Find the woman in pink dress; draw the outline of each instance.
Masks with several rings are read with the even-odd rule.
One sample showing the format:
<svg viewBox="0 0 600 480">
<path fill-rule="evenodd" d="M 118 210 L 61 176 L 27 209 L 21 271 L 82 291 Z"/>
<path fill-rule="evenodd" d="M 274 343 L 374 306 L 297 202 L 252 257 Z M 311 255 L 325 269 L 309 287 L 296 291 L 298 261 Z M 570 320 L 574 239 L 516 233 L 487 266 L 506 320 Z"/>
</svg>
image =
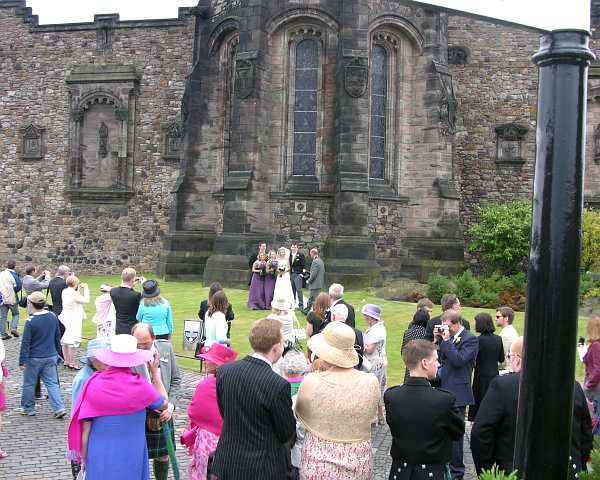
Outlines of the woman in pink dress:
<svg viewBox="0 0 600 480">
<path fill-rule="evenodd" d="M 218 408 L 216 393 L 216 371 L 219 366 L 234 361 L 237 355 L 235 351 L 219 343 L 215 343 L 204 350 L 197 356 L 205 361 L 207 375 L 198 385 L 188 409 L 188 414 L 190 421 L 188 430 L 181 437 L 181 441 L 188 449 L 188 453 L 192 458 L 188 472 L 191 480 L 206 480 L 208 460 L 209 454 L 215 450 L 220 436 L 223 421 Z"/>
</svg>

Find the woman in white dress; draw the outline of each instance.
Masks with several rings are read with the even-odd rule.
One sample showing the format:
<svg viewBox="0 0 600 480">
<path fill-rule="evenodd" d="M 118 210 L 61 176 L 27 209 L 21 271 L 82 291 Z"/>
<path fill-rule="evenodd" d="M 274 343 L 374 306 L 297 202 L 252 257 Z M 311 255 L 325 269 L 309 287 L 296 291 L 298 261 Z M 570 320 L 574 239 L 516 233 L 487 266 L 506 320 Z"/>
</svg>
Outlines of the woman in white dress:
<svg viewBox="0 0 600 480">
<path fill-rule="evenodd" d="M 82 305 L 90 302 L 90 292 L 87 284 L 80 284 L 79 280 L 76 276 L 72 275 L 66 279 L 67 288 L 62 291 L 62 299 L 63 309 L 58 319 L 65 325 L 65 331 L 61 339 L 65 366 L 69 368 L 78 370 L 82 368 L 74 364 L 74 351 L 80 344 L 82 340 L 82 324 L 86 316 Z"/>
<path fill-rule="evenodd" d="M 284 247 L 280 247 L 277 254 L 277 275 L 274 294 L 273 298 L 279 300 L 285 300 L 289 305 L 293 306 L 295 302 L 295 296 L 292 289 L 290 274 L 290 263 L 289 265 L 290 250 Z"/>
</svg>

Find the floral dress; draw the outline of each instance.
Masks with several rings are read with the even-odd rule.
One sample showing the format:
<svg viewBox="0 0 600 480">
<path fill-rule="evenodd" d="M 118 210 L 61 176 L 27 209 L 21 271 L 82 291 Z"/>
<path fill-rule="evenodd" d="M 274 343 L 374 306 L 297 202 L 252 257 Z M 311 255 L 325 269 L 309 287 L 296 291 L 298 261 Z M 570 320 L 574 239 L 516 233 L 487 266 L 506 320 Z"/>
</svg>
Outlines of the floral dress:
<svg viewBox="0 0 600 480">
<path fill-rule="evenodd" d="M 385 390 L 387 378 L 387 364 L 386 343 L 387 333 L 384 324 L 380 321 L 365 331 L 363 339 L 364 345 L 375 344 L 375 347 L 373 352 L 369 354 L 365 353 L 365 358 L 371 363 L 371 373 L 375 374 L 380 384 L 381 397 L 380 402 L 383 402 L 383 394 Z"/>
</svg>

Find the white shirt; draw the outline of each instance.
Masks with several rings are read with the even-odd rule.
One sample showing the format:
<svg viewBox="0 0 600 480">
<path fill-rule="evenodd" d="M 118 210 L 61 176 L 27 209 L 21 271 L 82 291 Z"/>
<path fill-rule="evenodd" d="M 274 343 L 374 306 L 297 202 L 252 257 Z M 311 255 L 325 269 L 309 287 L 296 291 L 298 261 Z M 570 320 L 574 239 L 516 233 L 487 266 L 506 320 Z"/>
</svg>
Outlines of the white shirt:
<svg viewBox="0 0 600 480">
<path fill-rule="evenodd" d="M 273 365 L 266 357 L 261 354 L 257 352 L 255 352 L 249 356 L 266 362 L 272 369 Z"/>
</svg>

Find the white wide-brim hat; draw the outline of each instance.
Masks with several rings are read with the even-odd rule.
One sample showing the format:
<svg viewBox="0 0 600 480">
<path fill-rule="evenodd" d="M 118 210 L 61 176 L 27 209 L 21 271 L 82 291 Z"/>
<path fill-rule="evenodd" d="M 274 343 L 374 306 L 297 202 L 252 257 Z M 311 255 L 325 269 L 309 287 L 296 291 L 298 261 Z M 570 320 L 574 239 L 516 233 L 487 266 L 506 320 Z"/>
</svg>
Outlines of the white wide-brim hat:
<svg viewBox="0 0 600 480">
<path fill-rule="evenodd" d="M 290 310 L 292 307 L 291 303 L 284 299 L 280 298 L 281 299 L 274 299 L 271 303 L 271 307 L 280 310 Z"/>
<path fill-rule="evenodd" d="M 137 340 L 133 335 L 121 334 L 111 337 L 111 344 L 109 348 L 95 350 L 94 355 L 97 360 L 107 365 L 117 367 L 133 367 L 145 364 L 151 361 L 153 357 L 153 353 L 148 350 L 142 350 L 137 348 Z"/>
<path fill-rule="evenodd" d="M 309 349 L 316 354 L 318 358 L 322 359 L 328 363 L 343 368 L 351 368 L 355 366 L 359 363 L 358 353 L 355 349 L 355 332 L 351 327 L 342 322 L 335 321 L 328 324 L 321 333 L 311 336 L 307 343 Z"/>
</svg>

